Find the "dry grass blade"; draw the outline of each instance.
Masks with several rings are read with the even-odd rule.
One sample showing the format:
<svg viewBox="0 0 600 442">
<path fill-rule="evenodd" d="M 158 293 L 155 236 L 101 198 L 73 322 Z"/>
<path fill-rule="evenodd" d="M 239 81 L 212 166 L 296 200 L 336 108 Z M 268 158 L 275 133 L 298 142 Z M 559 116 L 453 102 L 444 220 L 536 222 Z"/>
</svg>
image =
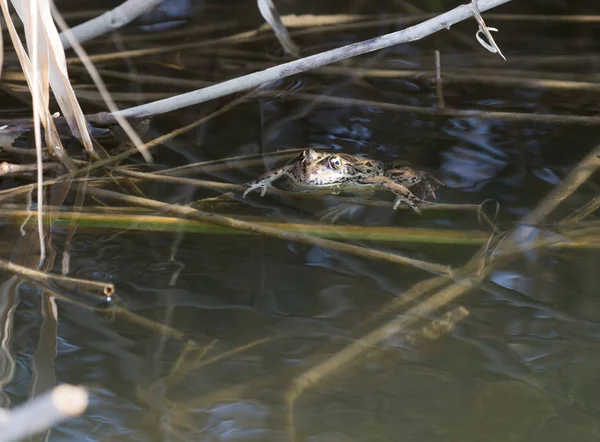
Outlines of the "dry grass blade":
<svg viewBox="0 0 600 442">
<path fill-rule="evenodd" d="M 65 153 L 52 117 L 49 111 L 48 102 L 40 92 L 40 88 L 35 85 L 33 77 L 33 67 L 31 61 L 24 48 L 11 17 L 7 0 L 0 0 L 0 5 L 14 47 L 30 90 L 32 94 L 37 94 L 41 104 L 39 108 L 39 114 L 41 122 L 45 130 L 47 150 L 52 154 L 56 154 L 62 164 L 70 170 L 74 170 L 75 167 L 73 163 Z"/>
<path fill-rule="evenodd" d="M 488 27 L 482 17 L 479 11 L 477 0 L 472 0 L 471 4 L 466 7 L 471 9 L 475 18 L 479 25 L 479 28 L 476 34 L 476 38 L 481 45 L 487 50 L 493 53 L 498 53 L 505 61 L 506 59 L 493 38 L 490 31 L 498 32 L 498 29 Z M 484 34 L 487 40 L 487 42 L 481 38 L 480 33 Z"/>
<path fill-rule="evenodd" d="M 64 37 L 67 39 L 81 60 L 95 84 L 110 112 L 116 114 L 119 110 L 106 87 L 100 75 L 86 53 L 73 34 L 68 28 L 67 24 L 53 3 L 52 10 L 52 14 L 56 22 L 63 32 Z M 143 156 L 146 161 L 151 162 L 152 157 L 149 151 L 131 125 L 126 119 L 120 116 L 116 115 L 116 120 Z"/>
<path fill-rule="evenodd" d="M 42 185 L 43 181 L 43 158 L 40 125 L 40 92 L 48 101 L 48 95 L 47 78 L 44 76 L 42 84 L 44 88 L 42 91 L 36 91 L 32 94 L 33 104 L 33 110 L 34 132 L 37 166 L 37 181 L 38 185 L 37 194 L 37 211 L 38 229 L 40 252 L 40 264 L 44 262 L 46 257 L 46 248 L 43 221 L 43 203 L 44 189 Z M 40 86 L 39 71 L 38 67 L 40 66 L 39 60 L 38 31 L 38 20 L 37 1 L 33 0 L 30 5 L 30 12 L 31 26 L 25 26 L 26 30 L 32 31 L 31 37 L 30 52 L 32 49 L 33 80 L 33 84 L 36 88 Z M 42 74 L 47 74 L 45 68 Z M 43 67 L 46 68 L 46 62 Z"/>
<path fill-rule="evenodd" d="M 229 217 L 201 211 L 190 207 L 164 203 L 156 200 L 131 196 L 116 192 L 98 188 L 89 188 L 87 192 L 97 198 L 105 198 L 139 206 L 172 213 L 182 217 L 240 230 L 284 240 L 292 241 L 330 249 L 370 259 L 380 260 L 413 267 L 433 274 L 452 275 L 453 273 L 450 267 L 407 257 L 398 254 L 385 252 L 368 248 L 294 232 L 266 226 Z"/>
<path fill-rule="evenodd" d="M 25 25 L 28 44 L 31 50 L 31 44 L 37 44 L 40 52 L 41 60 L 47 62 L 48 80 L 58 104 L 74 136 L 79 139 L 90 156 L 95 159 L 100 158 L 95 153 L 85 117 L 78 102 L 68 76 L 65 54 L 55 25 L 51 17 L 49 0 L 36 0 L 36 7 L 36 30 L 38 38 L 35 42 L 30 42 L 30 34 L 27 30 L 27 24 L 31 22 L 30 17 L 33 10 L 30 3 L 33 0 L 11 0 L 19 16 Z M 48 99 L 44 96 L 46 104 Z"/>
<path fill-rule="evenodd" d="M 257 4 L 260 12 L 264 19 L 271 27 L 284 50 L 295 57 L 299 57 L 299 48 L 293 41 L 281 19 L 280 15 L 275 6 L 272 0 L 257 0 Z"/>
</svg>

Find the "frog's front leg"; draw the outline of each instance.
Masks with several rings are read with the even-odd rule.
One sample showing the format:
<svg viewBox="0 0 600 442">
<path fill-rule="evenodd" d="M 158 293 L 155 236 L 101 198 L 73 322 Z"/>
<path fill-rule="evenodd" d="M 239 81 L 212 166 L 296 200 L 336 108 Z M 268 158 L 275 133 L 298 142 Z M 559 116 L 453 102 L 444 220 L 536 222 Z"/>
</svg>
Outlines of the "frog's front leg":
<svg viewBox="0 0 600 442">
<path fill-rule="evenodd" d="M 255 180 L 251 181 L 245 185 L 247 188 L 241 197 L 245 198 L 247 194 L 253 190 L 257 189 L 261 189 L 261 197 L 264 197 L 268 188 L 273 187 L 271 183 L 276 180 L 284 176 L 290 176 L 291 166 L 286 165 L 282 167 L 268 172 L 264 174 Z"/>
<path fill-rule="evenodd" d="M 382 186 L 391 191 L 397 196 L 393 206 L 395 211 L 402 202 L 410 206 L 416 213 L 421 214 L 420 210 L 416 205 L 416 203 L 427 203 L 413 194 L 407 187 L 386 176 L 374 176 L 370 177 L 365 177 L 361 179 L 362 183 Z"/>
</svg>

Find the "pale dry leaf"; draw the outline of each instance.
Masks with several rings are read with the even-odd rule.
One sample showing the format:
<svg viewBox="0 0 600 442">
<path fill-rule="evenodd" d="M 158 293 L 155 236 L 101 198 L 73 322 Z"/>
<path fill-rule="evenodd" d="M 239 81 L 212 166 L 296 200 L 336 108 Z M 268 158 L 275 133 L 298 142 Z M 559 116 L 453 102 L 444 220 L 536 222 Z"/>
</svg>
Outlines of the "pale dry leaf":
<svg viewBox="0 0 600 442">
<path fill-rule="evenodd" d="M 85 117 L 70 83 L 67 70 L 66 59 L 59 35 L 51 15 L 49 0 L 37 0 L 38 9 L 38 47 L 42 55 L 39 62 L 46 63 L 48 72 L 48 82 L 64 117 L 74 136 L 81 141 L 89 155 L 93 158 L 98 159 L 97 153 L 95 153 Z M 32 10 L 24 7 L 26 0 L 11 0 L 19 16 L 27 29 L 27 24 L 31 21 L 30 14 L 24 13 Z M 27 44 L 30 49 L 31 32 L 26 31 Z M 50 100 L 45 99 L 46 103 Z"/>
<path fill-rule="evenodd" d="M 273 30 L 274 33 L 284 50 L 289 54 L 299 58 L 299 48 L 292 40 L 272 0 L 257 0 L 257 4 L 260 12 L 263 17 Z"/>
<path fill-rule="evenodd" d="M 49 104 L 43 95 L 39 86 L 34 84 L 33 75 L 33 67 L 14 25 L 8 6 L 7 0 L 0 0 L 0 6 L 14 47 L 30 91 L 32 94 L 38 94 L 41 104 L 37 110 L 42 124 L 45 130 L 47 149 L 52 154 L 56 154 L 61 162 L 70 170 L 74 170 L 75 167 L 73 163 L 64 151 L 61 141 L 49 111 Z"/>
<path fill-rule="evenodd" d="M 153 158 L 148 149 L 131 125 L 126 119 L 118 114 L 119 109 L 113 99 L 100 75 L 84 49 L 72 33 L 64 19 L 54 4 L 53 4 L 50 11 L 54 19 L 62 31 L 65 39 L 77 54 L 97 88 L 104 102 L 107 106 L 110 112 L 114 114 L 118 124 L 122 127 L 124 131 L 140 152 L 147 162 L 152 162 Z"/>
</svg>

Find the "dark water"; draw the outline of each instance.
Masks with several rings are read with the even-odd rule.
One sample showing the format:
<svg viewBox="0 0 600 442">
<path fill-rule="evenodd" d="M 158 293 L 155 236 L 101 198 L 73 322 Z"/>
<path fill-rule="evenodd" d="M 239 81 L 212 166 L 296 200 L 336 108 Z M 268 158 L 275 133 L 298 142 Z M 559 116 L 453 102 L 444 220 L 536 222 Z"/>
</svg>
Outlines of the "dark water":
<svg viewBox="0 0 600 442">
<path fill-rule="evenodd" d="M 298 441 L 596 441 L 600 436 L 600 356 L 600 313 L 598 252 L 596 248 L 547 249 L 531 253 L 493 272 L 479 287 L 438 311 L 439 315 L 462 306 L 470 315 L 438 339 L 413 338 L 416 329 L 397 333 L 301 392 L 291 410 L 285 400 L 295 379 L 402 312 L 395 310 L 364 329 L 356 326 L 431 274 L 422 271 L 315 247 L 256 236 L 79 229 L 71 241 L 70 276 L 114 282 L 120 306 L 156 324 L 165 324 L 183 333 L 178 337 L 150 328 L 123 315 L 94 310 L 93 300 L 74 297 L 56 298 L 10 275 L 3 275 L 0 289 L 2 406 L 13 406 L 62 382 L 89 386 L 92 401 L 85 415 L 62 424 L 50 432 L 50 440 L 123 440 L 286 441 L 292 429 Z M 438 202 L 464 204 L 492 199 L 501 204 L 496 224 L 504 230 L 534 207 L 600 140 L 600 128 L 593 126 L 426 115 L 384 109 L 376 105 L 317 104 L 288 95 L 278 99 L 252 100 L 155 150 L 157 163 L 166 166 L 308 146 L 412 162 L 438 176 L 448 186 L 438 192 Z M 569 23 L 488 19 L 487 24 L 501 30 L 493 35 L 509 61 L 488 53 L 476 43 L 474 20 L 416 43 L 401 45 L 354 60 L 354 66 L 432 71 L 434 49 L 441 50 L 443 71 L 490 75 L 484 82 L 448 82 L 443 89 L 447 107 L 521 113 L 595 116 L 600 96 L 595 90 L 502 85 L 498 82 L 516 72 L 523 77 L 598 82 L 599 23 Z M 283 57 L 277 42 L 271 37 L 245 44 L 213 46 L 211 51 L 183 51 L 102 63 L 104 69 L 215 82 L 256 70 L 258 63 L 277 63 Z M 428 77 L 387 79 L 311 73 L 283 80 L 276 88 L 429 108 L 437 106 L 435 87 Z M 234 20 L 232 28 L 184 37 L 150 33 L 146 42 L 128 41 L 127 35 L 140 35 L 137 26 L 86 47 L 93 54 L 215 38 L 255 28 L 262 23 L 254 2 L 191 2 L 188 28 Z M 381 207 L 360 210 L 339 222 L 360 225 L 486 231 L 473 212 L 426 212 L 422 217 Z M 245 214 L 292 222 L 315 222 L 326 204 L 273 197 L 253 198 L 225 210 L 231 214 Z M 471 258 L 477 247 L 431 241 L 427 243 L 355 241 L 362 245 L 459 268 Z M 279 2 L 282 13 L 372 14 L 376 19 L 405 12 L 402 2 Z M 402 28 L 393 24 L 294 37 L 307 55 Z M 499 8 L 494 13 L 549 14 L 594 13 L 594 1 L 514 2 Z M 153 119 L 149 139 L 192 122 L 229 102 L 225 98 Z M 1 257 L 35 265 L 35 237 L 19 237 L 18 226 L 2 222 Z M 154 183 L 141 186 L 149 198 L 184 204 L 216 193 L 186 186 Z M 144 102 L 144 92 L 180 93 L 191 88 L 109 80 L 111 92 L 139 93 L 138 101 L 120 103 L 121 108 Z M 279 164 L 269 158 L 263 167 L 225 169 L 199 177 L 240 184 Z M 561 205 L 548 221 L 558 221 L 598 194 L 597 175 Z M 53 244 L 60 257 L 68 234 L 63 225 L 52 230 Z M 428 13 L 456 6 L 452 2 L 412 2 Z M 61 11 L 81 11 L 81 2 L 60 1 Z M 96 103 L 82 100 L 86 113 L 100 110 Z M 106 8 L 106 2 L 85 1 L 85 8 Z M 25 110 L 7 100 L 7 114 Z"/>
</svg>

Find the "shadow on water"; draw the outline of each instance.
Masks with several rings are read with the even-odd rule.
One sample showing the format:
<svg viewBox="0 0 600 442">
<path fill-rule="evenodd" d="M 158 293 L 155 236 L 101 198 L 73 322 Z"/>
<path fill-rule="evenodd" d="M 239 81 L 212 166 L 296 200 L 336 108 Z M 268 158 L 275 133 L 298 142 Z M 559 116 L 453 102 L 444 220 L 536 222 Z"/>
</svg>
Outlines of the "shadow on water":
<svg viewBox="0 0 600 442">
<path fill-rule="evenodd" d="M 309 245 L 247 235 L 80 228 L 70 242 L 70 276 L 113 282 L 118 290 L 117 311 L 87 299 L 50 292 L 6 274 L 0 282 L 0 405 L 10 407 L 61 382 L 89 386 L 92 401 L 85 415 L 62 424 L 50 433 L 51 440 L 125 440 L 286 441 L 293 423 L 297 441 L 586 441 L 598 441 L 600 309 L 597 248 L 549 248 L 532 251 L 494 272 L 478 287 L 409 330 L 393 335 L 300 393 L 290 409 L 287 393 L 295 379 L 402 312 L 387 313 L 370 324 L 364 322 L 429 274 L 420 270 Z M 293 91 L 281 97 L 254 99 L 156 149 L 156 162 L 168 168 L 195 162 L 309 146 L 389 160 L 405 160 L 437 175 L 447 186 L 436 193 L 441 203 L 474 204 L 493 199 L 501 206 L 495 223 L 506 229 L 527 213 L 600 141 L 598 127 L 404 112 L 373 105 L 353 106 L 294 98 L 295 91 L 431 108 L 437 105 L 435 85 L 427 74 L 378 79 L 376 75 L 352 76 L 350 67 L 431 72 L 435 48 L 442 52 L 442 68 L 459 76 L 473 70 L 489 77 L 486 81 L 450 81 L 444 85 L 445 103 L 452 108 L 535 114 L 594 115 L 599 111 L 597 91 L 504 85 L 500 80 L 515 76 L 595 82 L 598 59 L 583 57 L 599 51 L 598 24 L 494 20 L 487 23 L 500 29 L 495 36 L 508 60 L 505 64 L 476 43 L 474 21 L 419 42 L 395 47 L 347 63 L 348 74 L 314 72 L 283 81 L 274 88 Z M 164 11 L 157 21 L 149 17 L 118 36 L 90 43 L 89 52 L 100 53 L 212 38 L 252 29 L 262 23 L 254 3 L 207 1 L 200 6 L 178 1 L 172 16 Z M 256 70 L 260 63 L 278 63 L 283 54 L 273 37 L 243 44 L 105 62 L 102 69 L 215 82 Z M 425 211 L 422 217 L 385 206 L 356 209 L 339 224 L 486 231 L 474 211 Z M 262 200 L 255 195 L 225 209 L 235 216 L 261 216 L 280 222 L 318 222 L 318 213 L 338 202 L 332 196 L 319 201 L 268 195 Z M 476 252 L 474 245 L 427 242 L 355 240 L 357 244 L 459 268 Z M 376 18 L 407 11 L 405 2 L 328 2 L 278 2 L 282 13 L 374 14 Z M 308 54 L 400 29 L 391 24 L 300 36 L 295 40 Z M 34 267 L 36 256 L 31 237 L 20 237 L 19 227 L 1 220 L 1 256 Z M 226 98 L 155 118 L 150 127 L 152 138 L 189 123 L 229 102 Z M 189 186 L 153 182 L 142 185 L 147 197 L 185 204 L 215 193 Z M 205 179 L 241 184 L 282 163 L 265 156 L 264 164 L 207 171 Z M 509 4 L 494 13 L 577 14 L 594 2 Z M 562 219 L 599 193 L 594 177 L 558 208 L 556 219 Z M 459 307 L 469 315 L 433 338 L 420 333 L 429 322 Z M 110 91 L 144 93 L 162 91 L 180 94 L 185 88 L 112 80 Z M 232 25 L 205 34 L 166 39 L 171 31 L 233 21 Z M 68 239 L 68 230 L 59 224 L 52 231 L 53 246 L 60 254 Z M 83 100 L 87 112 L 98 111 L 98 100 Z M 66 12 L 76 10 L 76 2 L 60 1 Z M 564 56 L 563 62 L 543 63 L 551 56 Z M 100 2 L 88 1 L 85 8 L 106 7 Z M 420 6 L 437 11 L 442 1 Z M 127 39 L 145 31 L 146 41 Z"/>
</svg>

